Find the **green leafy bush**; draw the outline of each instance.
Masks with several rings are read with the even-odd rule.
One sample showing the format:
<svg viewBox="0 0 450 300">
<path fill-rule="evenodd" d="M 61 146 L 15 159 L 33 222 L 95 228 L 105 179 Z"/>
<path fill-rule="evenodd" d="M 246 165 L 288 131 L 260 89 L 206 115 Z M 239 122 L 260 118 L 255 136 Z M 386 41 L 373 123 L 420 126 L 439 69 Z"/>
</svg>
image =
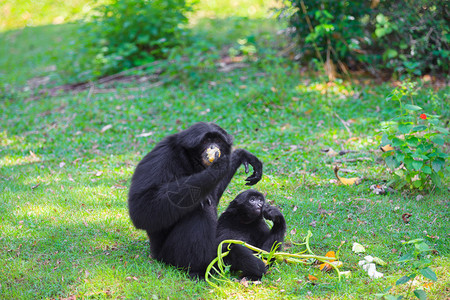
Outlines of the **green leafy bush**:
<svg viewBox="0 0 450 300">
<path fill-rule="evenodd" d="M 414 244 L 414 249 L 407 252 L 397 261 L 397 264 L 401 264 L 411 269 L 410 273 L 400 278 L 396 281 L 395 286 L 403 285 L 409 282 L 408 296 L 413 286 L 412 283 L 417 276 L 421 276 L 435 283 L 438 279 L 436 274 L 429 266 L 433 264 L 430 253 L 435 249 L 430 248 L 428 244 L 422 239 L 415 239 L 410 241 L 404 242 L 401 244 L 408 245 Z M 380 293 L 374 295 L 379 299 L 392 300 L 398 300 L 403 299 L 403 295 L 392 295 L 390 292 L 394 286 L 390 286 Z M 413 293 L 415 297 L 421 300 L 423 299 L 427 299 L 426 291 L 421 287 L 415 289 Z"/>
<path fill-rule="evenodd" d="M 390 70 L 400 73 L 420 75 L 426 72 L 444 72 L 449 70 L 450 45 L 450 27 L 448 21 L 448 2 L 443 0 L 410 0 L 362 1 L 304 0 L 292 0 L 292 7 L 285 8 L 292 12 L 290 18 L 290 23 L 295 29 L 295 35 L 298 39 L 304 60 L 308 61 L 313 57 L 326 57 L 337 63 L 344 62 L 349 68 L 357 68 L 364 67 L 371 70 L 375 68 Z"/>
<path fill-rule="evenodd" d="M 86 23 L 82 30 L 87 38 L 85 48 L 87 52 L 94 56 L 94 76 L 98 76 L 150 62 L 156 59 L 165 58 L 168 54 L 169 50 L 178 45 L 184 32 L 181 26 L 188 20 L 184 14 L 192 8 L 183 0 L 116 0 L 109 4 L 98 7 L 94 16 L 91 21 Z"/>
<path fill-rule="evenodd" d="M 392 149 L 388 149 L 384 154 L 386 164 L 394 173 L 394 180 L 391 182 L 399 188 L 401 188 L 408 184 L 411 189 L 417 189 L 421 190 L 427 188 L 442 187 L 442 179 L 444 177 L 447 154 L 441 151 L 448 134 L 448 130 L 440 126 L 438 116 L 424 113 L 421 107 L 414 105 L 415 83 L 408 82 L 395 89 L 393 93 L 388 97 L 388 100 L 398 101 L 400 108 L 400 115 L 391 121 L 384 124 L 383 128 L 384 132 L 382 139 L 382 147 L 390 145 Z M 403 103 L 409 99 L 411 103 Z"/>
</svg>

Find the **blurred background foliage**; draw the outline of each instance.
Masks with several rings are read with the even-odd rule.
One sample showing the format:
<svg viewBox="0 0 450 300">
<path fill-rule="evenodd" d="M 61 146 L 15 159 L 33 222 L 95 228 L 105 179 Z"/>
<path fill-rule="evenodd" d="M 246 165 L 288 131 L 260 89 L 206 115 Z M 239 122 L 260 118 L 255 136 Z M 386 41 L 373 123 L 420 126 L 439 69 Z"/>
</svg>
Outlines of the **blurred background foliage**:
<svg viewBox="0 0 450 300">
<path fill-rule="evenodd" d="M 450 50 L 449 46 L 450 32 L 449 24 L 450 19 L 448 1 L 442 0 L 400 0 L 344 1 L 322 0 L 294 0 L 286 3 L 282 11 L 284 15 L 288 15 L 293 35 L 298 40 L 300 59 L 306 63 L 314 59 L 319 59 L 334 65 L 341 71 L 345 72 L 349 69 L 366 69 L 377 75 L 378 70 L 419 75 L 432 72 L 448 72 Z"/>
<path fill-rule="evenodd" d="M 413 76 L 448 73 L 450 50 L 449 45 L 450 33 L 448 0 L 407 0 L 335 1 L 331 0 L 249 1 L 228 0 L 224 1 L 176 0 L 84 0 L 55 1 L 49 0 L 31 1 L 5 0 L 0 5 L 0 10 L 3 16 L 0 20 L 0 42 L 7 43 L 18 33 L 29 27 L 47 24 L 75 24 L 69 29 L 63 29 L 60 33 L 71 37 L 66 44 L 58 42 L 59 47 L 66 47 L 63 61 L 59 65 L 66 82 L 87 81 L 157 60 L 178 58 L 183 71 L 211 66 L 223 55 L 244 56 L 263 63 L 262 57 L 271 60 L 279 56 L 287 56 L 307 66 L 324 70 L 330 79 L 356 71 L 365 71 L 378 78 Z M 272 27 L 284 33 L 282 43 L 275 29 L 262 39 L 254 34 L 228 40 L 225 51 L 217 40 L 228 34 L 222 32 L 219 24 L 221 19 L 231 22 L 242 32 L 249 23 L 249 19 L 265 19 L 278 16 L 278 24 Z M 215 19 L 217 36 L 202 36 L 202 28 L 210 26 L 210 19 Z M 0 67 L 7 69 L 12 67 L 8 59 L 0 60 Z M 17 50 L 5 46 L 9 52 Z M 236 44 L 230 45 L 234 39 Z"/>
</svg>

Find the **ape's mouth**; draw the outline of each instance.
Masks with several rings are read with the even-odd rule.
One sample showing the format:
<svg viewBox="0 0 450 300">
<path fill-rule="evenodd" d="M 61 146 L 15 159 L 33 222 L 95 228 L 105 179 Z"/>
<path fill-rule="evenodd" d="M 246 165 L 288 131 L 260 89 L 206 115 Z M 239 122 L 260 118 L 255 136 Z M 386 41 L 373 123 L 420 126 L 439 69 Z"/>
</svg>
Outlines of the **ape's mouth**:
<svg viewBox="0 0 450 300">
<path fill-rule="evenodd" d="M 202 155 L 202 161 L 205 166 L 209 166 L 210 165 L 217 159 L 221 156 L 221 152 L 219 148 L 216 144 L 210 144 L 205 150 Z"/>
</svg>

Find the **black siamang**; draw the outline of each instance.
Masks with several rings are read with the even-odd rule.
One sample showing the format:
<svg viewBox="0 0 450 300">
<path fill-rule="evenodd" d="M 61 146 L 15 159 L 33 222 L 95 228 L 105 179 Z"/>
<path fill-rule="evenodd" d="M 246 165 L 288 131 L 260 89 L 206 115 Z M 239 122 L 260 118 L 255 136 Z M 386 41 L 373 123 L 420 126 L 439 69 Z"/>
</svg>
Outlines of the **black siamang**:
<svg viewBox="0 0 450 300">
<path fill-rule="evenodd" d="M 251 189 L 239 194 L 229 205 L 219 218 L 217 228 L 217 234 L 218 242 L 229 239 L 240 240 L 264 250 L 270 251 L 274 243 L 283 243 L 286 230 L 286 223 L 283 215 L 277 207 L 265 204 L 265 198 L 260 192 Z M 241 270 L 244 276 L 251 280 L 259 280 L 266 272 L 266 267 L 263 261 L 253 255 L 253 251 L 241 245 L 231 244 L 229 255 L 224 258 L 225 263 L 230 264 L 232 270 Z M 264 219 L 273 221 L 273 225 L 270 230 Z M 224 250 L 229 246 L 226 243 Z"/>
<path fill-rule="evenodd" d="M 216 240 L 217 208 L 219 200 L 238 168 L 243 164 L 247 174 L 249 163 L 253 168 L 253 173 L 246 180 L 248 185 L 255 185 L 262 177 L 262 164 L 258 158 L 246 150 L 240 149 L 232 150 L 233 137 L 216 124 L 200 122 L 183 131 L 166 137 L 139 162 L 132 177 L 128 200 L 130 218 L 136 228 L 146 230 L 150 241 L 150 248 L 153 257 L 163 262 L 189 270 L 190 275 L 194 277 L 202 277 L 208 265 L 215 257 L 217 246 Z"/>
</svg>

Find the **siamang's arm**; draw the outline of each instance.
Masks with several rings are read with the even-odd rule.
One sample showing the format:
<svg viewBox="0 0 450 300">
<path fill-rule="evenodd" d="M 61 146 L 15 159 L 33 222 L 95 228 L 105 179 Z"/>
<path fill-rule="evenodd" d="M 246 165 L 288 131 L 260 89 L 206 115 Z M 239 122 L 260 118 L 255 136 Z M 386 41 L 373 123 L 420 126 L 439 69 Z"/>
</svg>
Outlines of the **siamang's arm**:
<svg viewBox="0 0 450 300">
<path fill-rule="evenodd" d="M 248 165 L 250 164 L 253 168 L 253 172 L 250 176 L 245 179 L 247 181 L 246 185 L 253 185 L 257 183 L 262 177 L 263 167 L 261 161 L 254 155 L 248 151 L 243 149 L 238 149 L 232 152 L 230 162 L 230 167 L 228 171 L 219 184 L 216 192 L 217 200 L 220 199 L 223 193 L 227 187 L 240 165 L 243 164 L 245 168 L 245 172 L 248 173 L 249 169 Z"/>
<path fill-rule="evenodd" d="M 212 164 L 211 166 L 198 173 L 183 177 L 171 182 L 165 183 L 145 189 L 141 192 L 129 195 L 130 215 L 134 225 L 138 228 L 153 231 L 158 231 L 169 227 L 178 221 L 180 218 L 189 213 L 203 200 L 210 194 L 226 174 L 229 166 L 229 160 L 228 156 L 223 156 Z"/>
<path fill-rule="evenodd" d="M 277 207 L 268 205 L 266 204 L 264 208 L 263 214 L 266 219 L 273 221 L 273 225 L 265 240 L 262 245 L 262 249 L 267 250 L 265 251 L 270 251 L 275 242 L 278 243 L 283 243 L 286 230 L 286 223 L 283 215 Z"/>
</svg>

